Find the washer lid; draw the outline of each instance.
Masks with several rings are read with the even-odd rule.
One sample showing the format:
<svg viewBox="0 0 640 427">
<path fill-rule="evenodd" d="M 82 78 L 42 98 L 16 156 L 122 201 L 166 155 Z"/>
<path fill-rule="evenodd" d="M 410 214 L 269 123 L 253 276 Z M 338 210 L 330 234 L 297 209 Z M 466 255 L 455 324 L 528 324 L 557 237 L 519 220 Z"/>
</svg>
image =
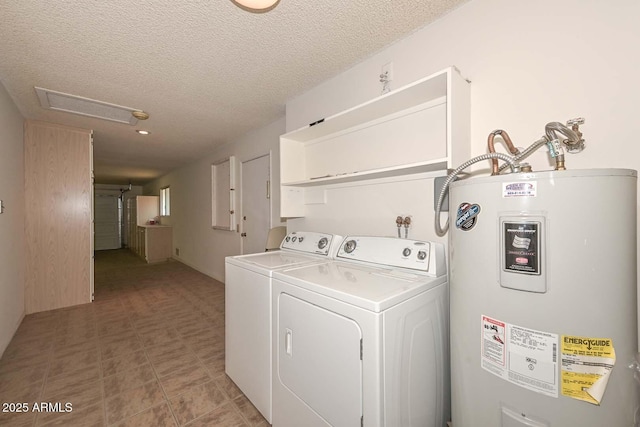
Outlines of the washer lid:
<svg viewBox="0 0 640 427">
<path fill-rule="evenodd" d="M 334 261 L 305 266 L 290 268 L 274 272 L 272 277 L 296 286 L 328 296 L 373 312 L 380 312 L 418 294 L 434 288 L 446 282 L 447 277 L 443 276 L 436 278 L 413 273 L 409 270 L 402 270 L 387 268 L 372 268 L 347 262 Z"/>
<path fill-rule="evenodd" d="M 270 274 L 271 271 L 284 268 L 290 268 L 314 262 L 323 262 L 327 257 L 309 254 L 303 255 L 296 253 L 282 250 L 278 251 L 260 253 L 229 257 L 226 258 L 226 262 L 266 274 Z"/>
</svg>

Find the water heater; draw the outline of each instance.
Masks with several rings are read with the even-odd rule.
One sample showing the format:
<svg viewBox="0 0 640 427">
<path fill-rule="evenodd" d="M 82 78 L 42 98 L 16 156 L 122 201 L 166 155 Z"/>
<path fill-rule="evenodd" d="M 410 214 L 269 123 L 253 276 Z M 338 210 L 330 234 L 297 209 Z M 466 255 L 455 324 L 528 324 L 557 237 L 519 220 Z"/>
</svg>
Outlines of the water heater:
<svg viewBox="0 0 640 427">
<path fill-rule="evenodd" d="M 617 169 L 596 169 L 498 175 L 457 181 L 450 186 L 450 264 L 452 411 L 452 427 L 571 427 L 634 426 L 638 403 L 637 384 L 629 367 L 638 350 L 636 263 L 636 245 L 637 171 Z"/>
</svg>

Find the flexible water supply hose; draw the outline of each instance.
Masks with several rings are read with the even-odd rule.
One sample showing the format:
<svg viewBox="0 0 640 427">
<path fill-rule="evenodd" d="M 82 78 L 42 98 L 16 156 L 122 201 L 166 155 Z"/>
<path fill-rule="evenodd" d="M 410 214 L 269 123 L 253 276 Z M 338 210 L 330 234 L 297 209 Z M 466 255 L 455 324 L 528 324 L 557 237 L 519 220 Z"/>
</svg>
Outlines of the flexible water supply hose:
<svg viewBox="0 0 640 427">
<path fill-rule="evenodd" d="M 495 159 L 499 159 L 504 161 L 511 167 L 512 171 L 516 171 L 519 167 L 517 161 L 511 156 L 501 153 L 488 153 L 473 158 L 465 162 L 449 174 L 444 182 L 437 201 L 435 215 L 435 228 L 436 234 L 440 237 L 444 236 L 448 230 L 449 222 L 448 217 L 444 227 L 441 227 L 440 220 L 440 216 L 443 200 L 450 184 L 460 172 L 475 163 L 486 160 Z"/>
<path fill-rule="evenodd" d="M 556 132 L 560 133 L 568 138 L 567 140 L 563 141 L 569 148 L 578 151 L 582 145 L 583 141 L 577 133 L 560 122 L 549 122 L 545 127 L 545 134 L 547 135 L 540 138 L 520 153 L 514 156 L 514 160 L 518 162 L 526 158 L 542 146 L 557 138 Z M 509 163 L 500 166 L 498 170 L 500 173 L 509 166 Z"/>
<path fill-rule="evenodd" d="M 545 127 L 545 131 L 546 135 L 549 140 L 557 139 L 556 131 L 562 134 L 568 138 L 566 141 L 563 141 L 567 146 L 572 147 L 576 146 L 581 142 L 581 138 L 574 131 L 563 124 L 559 122 L 549 122 Z"/>
<path fill-rule="evenodd" d="M 514 161 L 518 162 L 526 158 L 534 152 L 539 148 L 547 143 L 548 141 L 547 137 L 543 137 L 533 143 L 519 154 L 513 157 Z M 499 172 L 501 172 L 505 169 L 510 166 L 509 163 L 505 163 L 498 168 Z"/>
</svg>

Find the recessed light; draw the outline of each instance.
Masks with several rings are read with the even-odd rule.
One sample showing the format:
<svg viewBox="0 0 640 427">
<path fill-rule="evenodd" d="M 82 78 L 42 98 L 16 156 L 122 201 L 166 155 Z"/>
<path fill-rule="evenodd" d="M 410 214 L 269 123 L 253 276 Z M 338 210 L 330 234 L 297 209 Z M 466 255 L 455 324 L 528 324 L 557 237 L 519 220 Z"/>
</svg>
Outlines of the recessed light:
<svg viewBox="0 0 640 427">
<path fill-rule="evenodd" d="M 149 135 L 150 133 L 149 131 L 143 130 L 136 130 L 136 132 L 142 135 Z"/>
</svg>

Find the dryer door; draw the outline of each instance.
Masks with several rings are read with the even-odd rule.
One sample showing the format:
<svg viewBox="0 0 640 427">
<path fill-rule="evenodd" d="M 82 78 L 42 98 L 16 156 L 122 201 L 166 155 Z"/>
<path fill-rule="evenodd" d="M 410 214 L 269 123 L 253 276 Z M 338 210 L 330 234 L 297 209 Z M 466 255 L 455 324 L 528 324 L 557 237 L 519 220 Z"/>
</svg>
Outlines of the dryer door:
<svg viewBox="0 0 640 427">
<path fill-rule="evenodd" d="M 354 321 L 341 315 L 309 303 L 285 293 L 280 293 L 278 300 L 278 340 L 277 359 L 279 379 L 288 390 L 312 409 L 314 413 L 332 426 L 360 426 L 362 413 L 362 364 L 360 347 L 362 335 L 359 325 Z"/>
</svg>

